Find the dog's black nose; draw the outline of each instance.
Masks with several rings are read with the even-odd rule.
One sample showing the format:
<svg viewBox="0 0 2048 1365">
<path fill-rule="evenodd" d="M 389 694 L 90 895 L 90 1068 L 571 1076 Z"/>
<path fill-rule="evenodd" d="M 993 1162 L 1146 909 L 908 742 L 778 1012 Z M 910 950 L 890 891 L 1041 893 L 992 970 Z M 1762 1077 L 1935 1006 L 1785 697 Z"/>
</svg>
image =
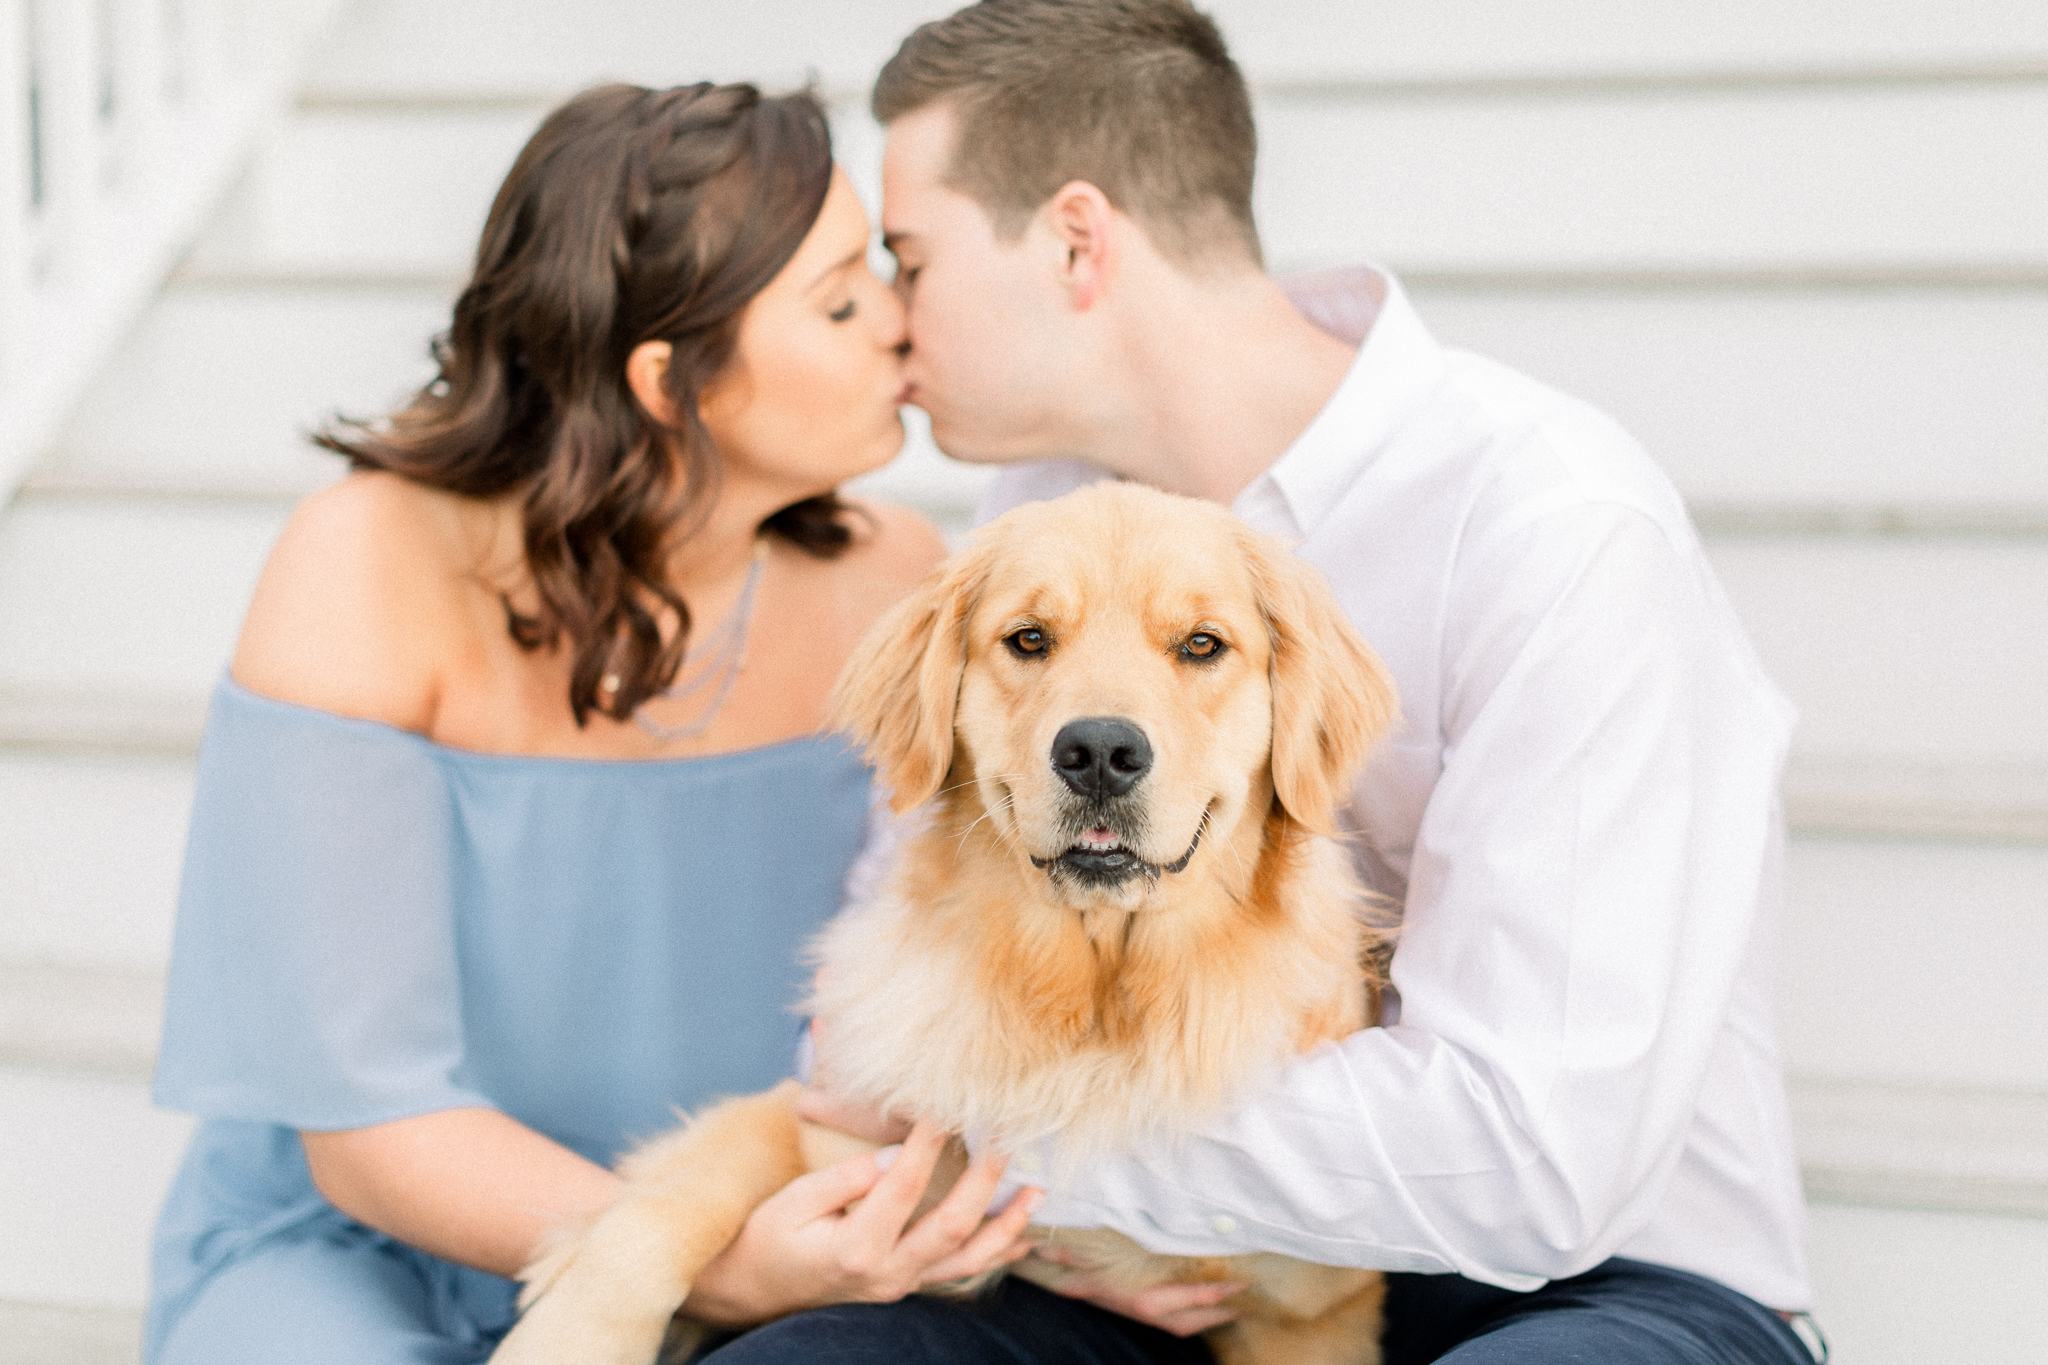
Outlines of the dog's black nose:
<svg viewBox="0 0 2048 1365">
<path fill-rule="evenodd" d="M 1125 795 L 1152 765 L 1152 752 L 1145 734 L 1129 721 L 1113 718 L 1088 718 L 1067 723 L 1056 735 L 1051 752 L 1052 763 L 1062 780 L 1077 794 L 1099 798 Z"/>
</svg>

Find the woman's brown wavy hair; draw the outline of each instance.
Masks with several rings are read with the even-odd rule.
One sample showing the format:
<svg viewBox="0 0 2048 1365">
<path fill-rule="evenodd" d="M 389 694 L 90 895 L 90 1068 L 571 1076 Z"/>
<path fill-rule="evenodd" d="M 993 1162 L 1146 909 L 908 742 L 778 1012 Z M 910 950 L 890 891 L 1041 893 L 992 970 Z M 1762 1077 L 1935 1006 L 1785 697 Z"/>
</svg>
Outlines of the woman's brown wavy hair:
<svg viewBox="0 0 2048 1365">
<path fill-rule="evenodd" d="M 593 709 L 621 720 L 672 682 L 683 660 L 690 612 L 665 577 L 666 556 L 702 520 L 717 496 L 720 464 L 698 414 L 699 394 L 732 357 L 741 309 L 782 269 L 816 220 L 831 182 L 831 150 L 823 109 L 809 93 L 766 99 L 752 85 L 696 85 L 659 91 L 618 84 L 585 91 L 549 115 L 521 152 L 489 211 L 471 279 L 456 302 L 450 329 L 431 344 L 440 375 L 385 422 L 334 421 L 313 438 L 360 468 L 388 470 L 426 485 L 481 499 L 516 493 L 523 501 L 525 555 L 541 605 L 529 615 L 504 602 L 511 637 L 527 650 L 553 646 L 565 636 L 574 655 L 569 700 L 579 726 Z M 835 493 L 782 508 L 760 528 L 817 556 L 836 556 L 851 540 Z M 632 349 L 653 339 L 673 346 L 666 384 L 681 425 L 668 428 L 635 400 L 624 373 Z M 665 641 L 659 624 L 665 610 L 680 623 Z"/>
</svg>

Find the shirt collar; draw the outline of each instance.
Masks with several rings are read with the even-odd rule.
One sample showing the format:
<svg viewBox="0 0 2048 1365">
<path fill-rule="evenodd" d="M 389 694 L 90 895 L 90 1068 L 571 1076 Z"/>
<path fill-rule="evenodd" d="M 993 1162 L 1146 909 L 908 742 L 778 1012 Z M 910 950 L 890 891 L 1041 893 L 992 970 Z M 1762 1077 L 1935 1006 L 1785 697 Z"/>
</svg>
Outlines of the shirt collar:
<svg viewBox="0 0 2048 1365">
<path fill-rule="evenodd" d="M 1295 545 L 1310 536 L 1399 425 L 1418 397 L 1436 385 L 1444 368 L 1443 353 L 1392 274 L 1371 266 L 1352 270 L 1326 272 L 1300 282 L 1302 312 L 1327 329 L 1341 333 L 1343 318 L 1369 319 L 1368 330 L 1352 364 L 1324 407 L 1274 464 L 1244 489 L 1232 503 L 1232 511 L 1254 528 Z"/>
</svg>

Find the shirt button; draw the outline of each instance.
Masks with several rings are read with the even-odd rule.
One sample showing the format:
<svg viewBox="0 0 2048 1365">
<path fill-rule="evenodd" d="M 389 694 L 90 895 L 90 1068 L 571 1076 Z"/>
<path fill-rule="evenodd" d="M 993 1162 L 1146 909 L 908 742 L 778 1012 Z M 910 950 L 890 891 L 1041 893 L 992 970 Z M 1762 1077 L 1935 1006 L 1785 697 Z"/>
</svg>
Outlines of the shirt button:
<svg viewBox="0 0 2048 1365">
<path fill-rule="evenodd" d="M 1040 1160 L 1035 1153 L 1027 1151 L 1018 1155 L 1013 1162 L 1014 1169 L 1019 1173 L 1027 1175 L 1034 1174 L 1040 1169 Z"/>
<path fill-rule="evenodd" d="M 1212 1219 L 1212 1226 L 1217 1233 L 1227 1235 L 1234 1232 L 1238 1226 L 1235 1219 L 1228 1215 L 1218 1215 Z"/>
</svg>

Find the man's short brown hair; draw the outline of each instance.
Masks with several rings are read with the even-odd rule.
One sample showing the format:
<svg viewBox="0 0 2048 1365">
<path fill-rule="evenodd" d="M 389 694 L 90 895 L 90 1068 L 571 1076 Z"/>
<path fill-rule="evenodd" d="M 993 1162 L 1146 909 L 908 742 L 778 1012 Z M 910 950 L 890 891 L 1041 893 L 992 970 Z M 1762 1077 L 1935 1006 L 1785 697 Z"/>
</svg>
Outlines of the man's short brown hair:
<svg viewBox="0 0 2048 1365">
<path fill-rule="evenodd" d="M 1256 139 L 1246 85 L 1214 22 L 1186 0 L 984 0 L 915 29 L 880 73 L 873 93 L 873 115 L 885 124 L 937 100 L 955 101 L 956 140 L 945 182 L 983 204 L 1001 234 L 1012 238 L 1061 186 L 1076 179 L 1093 184 L 1120 210 L 1139 220 L 1162 251 L 1183 262 L 1210 255 L 1220 246 L 1261 260 L 1251 203 Z"/>
</svg>

